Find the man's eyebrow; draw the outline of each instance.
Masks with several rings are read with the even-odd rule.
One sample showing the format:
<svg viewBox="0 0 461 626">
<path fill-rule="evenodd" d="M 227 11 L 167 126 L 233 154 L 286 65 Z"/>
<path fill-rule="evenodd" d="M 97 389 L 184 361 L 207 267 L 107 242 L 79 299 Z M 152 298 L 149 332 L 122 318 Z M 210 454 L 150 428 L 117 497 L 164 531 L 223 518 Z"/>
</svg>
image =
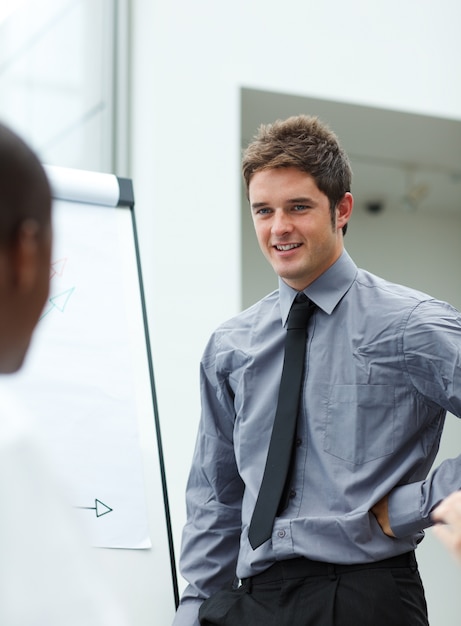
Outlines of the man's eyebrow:
<svg viewBox="0 0 461 626">
<path fill-rule="evenodd" d="M 251 204 L 251 209 L 254 210 L 264 207 L 267 207 L 269 203 L 267 202 L 257 202 Z"/>
<path fill-rule="evenodd" d="M 313 203 L 314 201 L 312 198 L 308 197 L 298 197 L 300 198 L 295 198 L 287 200 L 287 202 L 292 204 L 305 203 Z"/>
</svg>

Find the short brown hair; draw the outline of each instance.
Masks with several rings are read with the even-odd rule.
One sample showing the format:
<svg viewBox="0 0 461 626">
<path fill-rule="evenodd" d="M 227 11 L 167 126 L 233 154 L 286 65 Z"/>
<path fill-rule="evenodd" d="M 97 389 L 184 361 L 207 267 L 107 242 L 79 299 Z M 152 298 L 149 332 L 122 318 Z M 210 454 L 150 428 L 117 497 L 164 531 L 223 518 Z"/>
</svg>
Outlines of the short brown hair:
<svg viewBox="0 0 461 626">
<path fill-rule="evenodd" d="M 350 163 L 347 155 L 341 146 L 337 137 L 328 127 L 316 117 L 305 115 L 291 116 L 285 120 L 278 120 L 272 124 L 261 125 L 256 135 L 243 154 L 242 171 L 245 182 L 247 197 L 251 178 L 257 171 L 274 168 L 293 167 L 309 174 L 313 177 L 318 187 L 329 198 L 331 217 L 334 224 L 336 206 L 346 192 L 350 192 L 352 173 Z M 347 228 L 347 223 L 343 228 L 344 235 Z"/>
</svg>

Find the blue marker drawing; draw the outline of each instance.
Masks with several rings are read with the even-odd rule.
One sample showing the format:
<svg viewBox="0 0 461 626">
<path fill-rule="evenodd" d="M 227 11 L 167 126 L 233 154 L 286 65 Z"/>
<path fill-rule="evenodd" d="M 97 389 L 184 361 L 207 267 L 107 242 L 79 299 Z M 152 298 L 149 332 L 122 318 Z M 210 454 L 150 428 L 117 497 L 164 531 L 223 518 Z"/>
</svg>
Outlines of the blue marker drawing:
<svg viewBox="0 0 461 626">
<path fill-rule="evenodd" d="M 71 296 L 75 289 L 73 286 L 72 288 L 50 297 L 40 318 L 43 319 L 47 315 L 53 310 L 56 309 L 62 313 L 63 313 L 66 307 Z"/>
<path fill-rule="evenodd" d="M 98 518 L 111 512 L 113 509 L 99 500 L 95 498 L 95 506 L 93 507 L 76 507 L 74 508 L 90 510 L 95 510 L 96 514 Z"/>
</svg>

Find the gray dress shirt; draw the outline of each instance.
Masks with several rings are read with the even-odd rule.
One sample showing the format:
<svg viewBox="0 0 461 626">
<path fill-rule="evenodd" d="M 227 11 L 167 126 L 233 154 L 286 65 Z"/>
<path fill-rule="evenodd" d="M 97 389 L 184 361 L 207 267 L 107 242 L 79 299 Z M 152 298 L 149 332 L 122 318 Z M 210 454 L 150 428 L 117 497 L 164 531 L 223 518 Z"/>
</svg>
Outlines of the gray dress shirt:
<svg viewBox="0 0 461 626">
<path fill-rule="evenodd" d="M 196 625 L 198 608 L 204 598 L 237 578 L 245 578 L 267 569 L 274 561 L 299 556 L 335 563 L 371 562 L 413 550 L 423 537 L 423 529 L 431 525 L 430 511 L 444 497 L 461 486 L 461 457 L 445 461 L 427 477 L 437 452 L 447 410 L 461 417 L 461 314 L 449 305 L 420 292 L 388 282 L 356 267 L 345 250 L 339 260 L 304 291 L 318 307 L 309 323 L 304 384 L 297 431 L 296 458 L 289 506 L 275 521 L 272 538 L 253 552 L 248 540 L 248 528 L 261 482 L 275 413 L 284 352 L 285 321 L 296 292 L 280 280 L 279 289 L 218 328 L 209 340 L 201 364 L 202 415 L 187 491 L 188 518 L 183 535 L 181 572 L 189 584 L 183 595 L 174 626 Z M 390 522 L 396 539 L 385 536 L 369 509 L 388 493 Z"/>
</svg>

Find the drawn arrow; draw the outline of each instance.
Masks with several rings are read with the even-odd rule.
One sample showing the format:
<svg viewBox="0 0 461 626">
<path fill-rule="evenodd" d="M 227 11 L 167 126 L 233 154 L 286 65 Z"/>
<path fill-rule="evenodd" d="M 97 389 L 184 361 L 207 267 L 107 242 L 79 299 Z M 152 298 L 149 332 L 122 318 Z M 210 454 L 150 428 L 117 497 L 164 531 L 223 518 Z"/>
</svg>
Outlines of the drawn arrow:
<svg viewBox="0 0 461 626">
<path fill-rule="evenodd" d="M 100 517 L 109 513 L 114 510 L 99 500 L 95 498 L 95 506 L 93 507 L 74 507 L 76 508 L 90 510 L 95 510 L 96 514 L 96 517 Z"/>
<path fill-rule="evenodd" d="M 54 276 L 58 275 L 60 277 L 62 277 L 67 260 L 67 258 L 62 258 L 51 263 L 50 274 L 50 281 Z"/>
<path fill-rule="evenodd" d="M 49 301 L 52 305 L 60 311 L 63 312 L 67 304 L 67 303 L 75 288 L 73 287 L 50 298 Z"/>
<path fill-rule="evenodd" d="M 49 299 L 47 304 L 42 314 L 40 319 L 42 319 L 49 313 L 54 309 L 58 309 L 60 312 L 64 312 L 67 305 L 69 299 L 76 287 L 73 287 L 69 289 L 53 296 Z"/>
</svg>

